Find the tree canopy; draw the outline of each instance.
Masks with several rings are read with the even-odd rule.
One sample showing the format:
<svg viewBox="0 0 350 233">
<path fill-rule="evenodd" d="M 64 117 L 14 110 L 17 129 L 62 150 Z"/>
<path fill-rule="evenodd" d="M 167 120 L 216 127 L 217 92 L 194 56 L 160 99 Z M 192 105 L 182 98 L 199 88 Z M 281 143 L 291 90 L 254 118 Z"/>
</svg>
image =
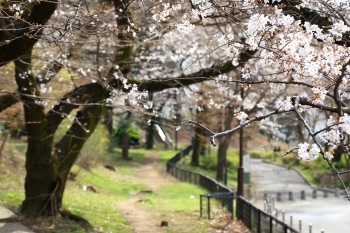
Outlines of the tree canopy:
<svg viewBox="0 0 350 233">
<path fill-rule="evenodd" d="M 348 82 L 350 76 L 349 41 L 349 3 L 345 1 L 312 0 L 280 1 L 257 0 L 241 1 L 221 0 L 138 1 L 114 0 L 109 2 L 81 0 L 11 1 L 0 1 L 0 64 L 2 68 L 0 110 L 4 111 L 20 101 L 23 105 L 28 141 L 26 160 L 27 177 L 25 183 L 26 198 L 22 206 L 22 212 L 29 216 L 58 213 L 62 204 L 62 199 L 68 174 L 85 142 L 93 132 L 107 107 L 123 107 L 126 100 L 130 109 L 146 109 L 148 92 L 157 92 L 171 88 L 185 88 L 204 81 L 211 85 L 210 101 L 206 104 L 209 112 L 212 106 L 232 107 L 230 112 L 240 123 L 233 127 L 229 124 L 222 130 L 214 131 L 211 127 L 191 120 L 183 123 L 197 124 L 209 133 L 212 144 L 219 137 L 230 134 L 258 120 L 265 130 L 273 132 L 278 125 L 276 117 L 292 116 L 298 120 L 311 140 L 302 141 L 285 154 L 293 153 L 301 160 L 314 160 L 320 155 L 340 179 L 345 172 L 338 171 L 332 163 L 333 151 L 341 145 L 349 152 L 348 135 L 350 131 L 349 91 Z M 65 118 L 71 120 L 71 125 L 61 139 L 54 140 L 55 133 Z M 323 123 L 314 127 L 305 119 L 314 114 L 326 116 Z M 237 99 L 237 85 L 248 91 L 243 100 Z M 222 103 L 222 96 L 228 97 L 227 103 Z M 350 197 L 343 182 L 347 198 Z M 326 150 L 330 145 L 334 149 Z"/>
</svg>

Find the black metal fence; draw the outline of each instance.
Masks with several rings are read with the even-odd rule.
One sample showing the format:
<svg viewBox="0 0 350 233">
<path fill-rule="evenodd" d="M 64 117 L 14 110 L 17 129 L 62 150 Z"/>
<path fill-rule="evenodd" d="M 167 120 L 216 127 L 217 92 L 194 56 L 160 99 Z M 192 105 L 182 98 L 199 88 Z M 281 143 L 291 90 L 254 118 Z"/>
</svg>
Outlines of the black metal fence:
<svg viewBox="0 0 350 233">
<path fill-rule="evenodd" d="M 241 220 L 252 232 L 257 233 L 298 233 L 298 231 L 289 226 L 285 223 L 259 209 L 255 207 L 247 201 L 242 197 L 236 197 L 236 215 L 237 219 Z"/>
<path fill-rule="evenodd" d="M 184 156 L 187 156 L 192 149 L 192 145 L 189 146 L 185 149 L 182 151 L 178 153 L 170 159 L 167 162 L 167 172 L 169 172 L 172 167 L 176 166 L 177 162 L 181 160 Z"/>
<path fill-rule="evenodd" d="M 200 209 L 202 215 L 203 207 L 204 207 L 203 202 L 204 201 L 203 197 L 207 197 L 207 206 L 208 216 L 210 219 L 210 210 L 211 212 L 210 203 L 210 199 L 214 199 L 220 202 L 222 207 L 226 209 L 233 215 L 234 211 L 233 210 L 233 205 L 234 195 L 233 191 L 222 184 L 211 178 L 199 173 L 194 172 L 181 168 L 176 165 L 178 161 L 180 161 L 183 157 L 188 155 L 192 148 L 192 146 L 188 146 L 186 149 L 180 152 L 170 159 L 167 163 L 167 172 L 182 181 L 198 185 L 203 188 L 209 191 L 210 193 L 201 195 Z"/>
<path fill-rule="evenodd" d="M 234 192 L 230 189 L 213 179 L 202 174 L 186 170 L 175 165 L 184 157 L 188 155 L 192 148 L 192 146 L 188 146 L 186 149 L 178 153 L 167 162 L 167 172 L 182 181 L 198 185 L 210 192 L 209 194 L 204 194 L 200 195 L 200 212 L 201 216 L 205 213 L 207 213 L 209 219 L 211 216 L 211 207 L 214 201 L 218 202 L 221 206 L 221 207 L 226 209 L 231 213 L 233 218 L 234 208 L 233 202 L 234 200 Z M 236 217 L 240 220 L 254 233 L 297 233 L 299 232 L 271 215 L 255 207 L 242 197 L 236 197 Z M 206 201 L 206 205 L 202 203 Z M 204 210 L 206 206 L 207 211 Z"/>
<path fill-rule="evenodd" d="M 207 214 L 208 219 L 210 219 L 212 214 L 211 214 L 214 208 L 215 210 L 215 207 L 219 207 L 220 210 L 225 209 L 230 213 L 233 219 L 234 213 L 233 203 L 234 199 L 234 194 L 231 192 L 215 192 L 217 193 L 201 194 L 200 197 L 200 217 L 204 217 L 204 214 Z M 206 201 L 206 206 L 205 204 Z M 205 210 L 206 207 L 206 212 Z"/>
</svg>

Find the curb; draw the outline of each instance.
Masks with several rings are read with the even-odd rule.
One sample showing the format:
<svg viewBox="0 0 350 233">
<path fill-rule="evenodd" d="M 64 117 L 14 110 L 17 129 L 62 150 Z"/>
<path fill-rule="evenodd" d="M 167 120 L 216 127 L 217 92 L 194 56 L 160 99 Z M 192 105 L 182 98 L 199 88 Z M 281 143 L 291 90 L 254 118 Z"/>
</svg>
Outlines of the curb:
<svg viewBox="0 0 350 233">
<path fill-rule="evenodd" d="M 14 222 L 18 222 L 19 221 L 19 217 L 18 216 L 14 216 L 12 217 L 4 218 L 0 218 L 0 223 L 5 223 Z"/>
</svg>

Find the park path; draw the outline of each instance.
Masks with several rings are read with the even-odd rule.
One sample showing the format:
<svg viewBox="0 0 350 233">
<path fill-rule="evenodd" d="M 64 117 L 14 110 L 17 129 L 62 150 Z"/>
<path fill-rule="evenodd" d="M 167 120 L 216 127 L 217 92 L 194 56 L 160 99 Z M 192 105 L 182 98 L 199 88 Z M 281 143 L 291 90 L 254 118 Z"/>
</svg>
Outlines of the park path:
<svg viewBox="0 0 350 233">
<path fill-rule="evenodd" d="M 144 195 L 141 191 L 140 193 L 130 194 L 130 198 L 128 200 L 118 203 L 117 207 L 120 209 L 124 216 L 127 220 L 132 229 L 136 233 L 146 233 L 150 232 L 155 233 L 161 233 L 165 232 L 160 226 L 162 220 L 156 217 L 153 212 L 147 210 L 138 205 L 138 202 L 146 201 Z M 151 154 L 145 154 L 146 161 L 142 168 L 138 167 L 135 171 L 135 176 L 141 180 L 141 182 L 148 188 L 143 192 L 154 192 L 164 184 L 168 184 L 171 177 L 168 177 L 167 174 L 163 174 L 162 168 L 165 165 L 157 164 L 158 154 L 153 153 Z"/>
<path fill-rule="evenodd" d="M 299 174 L 299 173 L 291 169 L 263 162 L 261 159 L 251 159 L 251 175 L 253 180 L 254 186 L 254 191 L 253 195 L 255 199 L 259 200 L 263 200 L 264 194 L 265 193 L 269 196 L 275 195 L 276 197 L 277 192 L 281 192 L 282 196 L 285 200 L 287 198 L 288 192 L 292 192 L 295 196 L 299 195 L 303 189 L 307 194 L 311 196 L 313 190 L 310 186 Z"/>
<path fill-rule="evenodd" d="M 260 209 L 264 209 L 264 193 L 267 193 L 270 197 L 280 191 L 284 196 L 281 202 L 276 202 L 274 207 L 280 210 L 285 210 L 287 222 L 289 224 L 290 215 L 292 215 L 294 224 L 293 227 L 298 230 L 297 222 L 302 219 L 302 232 L 309 232 L 309 224 L 312 223 L 313 228 L 312 232 L 320 233 L 322 229 L 327 233 L 348 233 L 350 228 L 350 202 L 346 200 L 340 194 L 338 198 L 333 194 L 329 194 L 327 198 L 324 197 L 322 192 L 318 192 L 317 200 L 311 197 L 312 188 L 297 172 L 287 168 L 263 162 L 258 159 L 251 159 L 251 173 L 253 184 L 253 200 L 251 200 L 254 205 Z M 301 200 L 300 195 L 301 190 L 305 190 L 306 194 L 306 200 Z M 294 195 L 294 200 L 292 201 L 288 200 L 288 192 L 292 191 Z M 281 214 L 279 211 L 279 219 L 281 220 Z"/>
<path fill-rule="evenodd" d="M 18 216 L 11 211 L 7 209 L 0 206 L 0 233 L 34 233 L 25 226 L 19 222 L 18 221 Z"/>
<path fill-rule="evenodd" d="M 147 195 L 146 193 L 150 191 L 155 192 L 164 185 L 168 185 L 179 181 L 166 172 L 166 167 L 164 163 L 157 163 L 159 156 L 155 153 L 144 154 L 146 162 L 134 170 L 134 175 L 148 188 L 142 192 L 131 194 L 128 200 L 118 203 L 117 207 L 123 214 L 132 229 L 133 233 L 163 233 L 167 232 L 186 233 L 212 233 L 216 232 L 239 233 L 248 233 L 250 232 L 241 222 L 237 221 L 220 220 L 220 216 L 218 216 L 205 223 L 198 221 L 198 213 L 194 213 L 194 215 L 182 214 L 179 212 L 163 212 L 155 211 L 153 212 L 144 208 L 137 203 L 142 202 L 147 202 Z M 168 221 L 169 229 L 160 226 L 162 221 Z"/>
</svg>

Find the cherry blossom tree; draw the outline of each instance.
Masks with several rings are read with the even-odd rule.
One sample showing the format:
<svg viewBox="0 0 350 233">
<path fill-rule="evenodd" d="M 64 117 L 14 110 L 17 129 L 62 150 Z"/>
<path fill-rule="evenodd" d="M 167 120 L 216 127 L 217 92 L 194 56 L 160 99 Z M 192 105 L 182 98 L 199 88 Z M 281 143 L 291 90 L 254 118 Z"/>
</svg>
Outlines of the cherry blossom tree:
<svg viewBox="0 0 350 233">
<path fill-rule="evenodd" d="M 241 79 L 229 78 L 229 82 L 238 82 L 245 88 L 255 86 L 276 92 L 277 97 L 274 106 L 265 105 L 253 116 L 248 119 L 248 115 L 243 112 L 236 114 L 240 122 L 236 127 L 220 132 L 215 132 L 208 128 L 204 128 L 212 134 L 211 140 L 214 145 L 217 138 L 233 133 L 255 121 L 266 121 L 272 116 L 284 114 L 295 115 L 312 139 L 312 143 L 308 142 L 300 142 L 298 147 L 290 149 L 286 154 L 294 153 L 301 160 L 315 160 L 320 154 L 342 182 L 341 175 L 348 172 L 340 172 L 332 164 L 332 152 L 325 151 L 322 145 L 325 143 L 335 148 L 341 145 L 347 147 L 348 143 L 346 135 L 350 132 L 348 128 L 349 118 L 347 107 L 348 100 L 349 50 L 348 46 L 350 29 L 348 25 L 349 3 L 342 1 L 274 1 L 197 1 L 190 1 L 187 12 L 175 27 L 184 33 L 191 33 L 200 22 L 207 24 L 213 23 L 228 24 L 232 25 L 232 31 L 222 30 L 213 36 L 220 43 L 215 48 L 209 47 L 206 54 L 212 54 L 219 51 L 231 59 L 232 65 L 241 69 Z M 306 116 L 313 110 L 332 113 L 328 119 L 327 124 L 321 129 L 314 130 L 306 120 Z M 178 9 L 164 6 L 162 13 L 155 16 L 157 20 L 161 21 Z M 255 52 L 248 61 L 244 62 L 239 58 L 248 51 Z M 283 92 L 288 85 L 293 92 Z M 350 199 L 349 193 L 342 181 L 348 199 Z M 199 124 L 190 120 L 188 123 Z M 245 39 L 241 40 L 242 34 Z"/>
<path fill-rule="evenodd" d="M 341 145 L 349 152 L 346 134 L 350 133 L 350 112 L 347 107 L 349 101 L 348 84 L 350 70 L 349 61 L 349 3 L 343 1 L 313 0 L 281 1 L 184 0 L 167 2 L 115 0 L 111 4 L 85 1 L 10 1 L 1 3 L 0 29 L 0 67 L 14 62 L 14 78 L 9 74 L 6 78 L 15 80 L 16 88 L 1 90 L 0 105 L 2 111 L 21 101 L 23 106 L 28 137 L 26 161 L 25 199 L 22 206 L 22 212 L 30 217 L 45 214 L 59 214 L 68 173 L 86 140 L 93 132 L 107 107 L 121 107 L 120 101 L 128 100 L 129 110 L 146 111 L 140 109 L 148 92 L 156 92 L 169 88 L 179 88 L 207 80 L 215 83 L 214 93 L 223 92 L 227 83 L 235 83 L 246 90 L 251 89 L 269 92 L 273 101 L 261 101 L 254 113 L 248 116 L 247 107 L 234 107 L 232 115 L 240 122 L 221 131 L 215 131 L 195 121 L 183 122 L 201 125 L 210 135 L 210 142 L 215 145 L 218 138 L 234 133 L 256 121 L 262 121 L 265 125 L 272 117 L 284 114 L 295 115 L 313 140 L 303 142 L 285 153 L 293 153 L 301 160 L 314 160 L 320 155 L 342 182 L 341 173 L 332 164 L 332 151 L 325 151 L 322 145 L 325 143 L 335 148 Z M 329 117 L 323 129 L 313 129 L 306 120 L 310 111 L 322 112 Z M 65 118 L 71 121 L 70 127 L 62 138 L 54 140 L 55 133 Z M 229 76 L 231 71 L 239 72 L 241 75 Z M 347 198 L 350 197 L 343 182 Z"/>
<path fill-rule="evenodd" d="M 142 67 L 142 47 L 157 39 L 149 30 L 141 30 L 144 16 L 137 14 L 133 16 L 132 12 L 137 12 L 132 1 L 128 2 L 115 0 L 111 9 L 107 3 L 92 3 L 80 1 L 76 3 L 51 1 L 26 1 L 1 3 L 0 59 L 2 67 L 14 62 L 14 73 L 9 73 L 4 77 L 15 80 L 17 87 L 1 90 L 0 105 L 2 110 L 9 108 L 17 102 L 22 102 L 28 137 L 28 145 L 26 155 L 25 199 L 21 208 L 22 213 L 28 216 L 53 215 L 61 213 L 62 200 L 69 171 L 77 158 L 84 144 L 93 132 L 107 107 L 111 106 L 120 107 L 119 101 L 128 100 L 130 110 L 143 105 L 142 101 L 147 95 L 147 91 L 155 92 L 170 88 L 180 87 L 203 81 L 203 77 L 215 76 L 225 71 L 225 66 L 214 65 L 209 69 L 201 69 L 188 75 L 178 73 L 176 77 L 172 77 L 160 82 L 159 80 L 151 81 L 137 79 L 138 69 L 150 69 L 149 73 L 154 74 L 151 67 Z M 65 119 L 70 121 L 70 126 L 62 138 L 55 138 L 57 130 Z M 140 25 L 133 24 L 140 19 Z M 147 11 L 143 8 L 142 13 Z"/>
</svg>

